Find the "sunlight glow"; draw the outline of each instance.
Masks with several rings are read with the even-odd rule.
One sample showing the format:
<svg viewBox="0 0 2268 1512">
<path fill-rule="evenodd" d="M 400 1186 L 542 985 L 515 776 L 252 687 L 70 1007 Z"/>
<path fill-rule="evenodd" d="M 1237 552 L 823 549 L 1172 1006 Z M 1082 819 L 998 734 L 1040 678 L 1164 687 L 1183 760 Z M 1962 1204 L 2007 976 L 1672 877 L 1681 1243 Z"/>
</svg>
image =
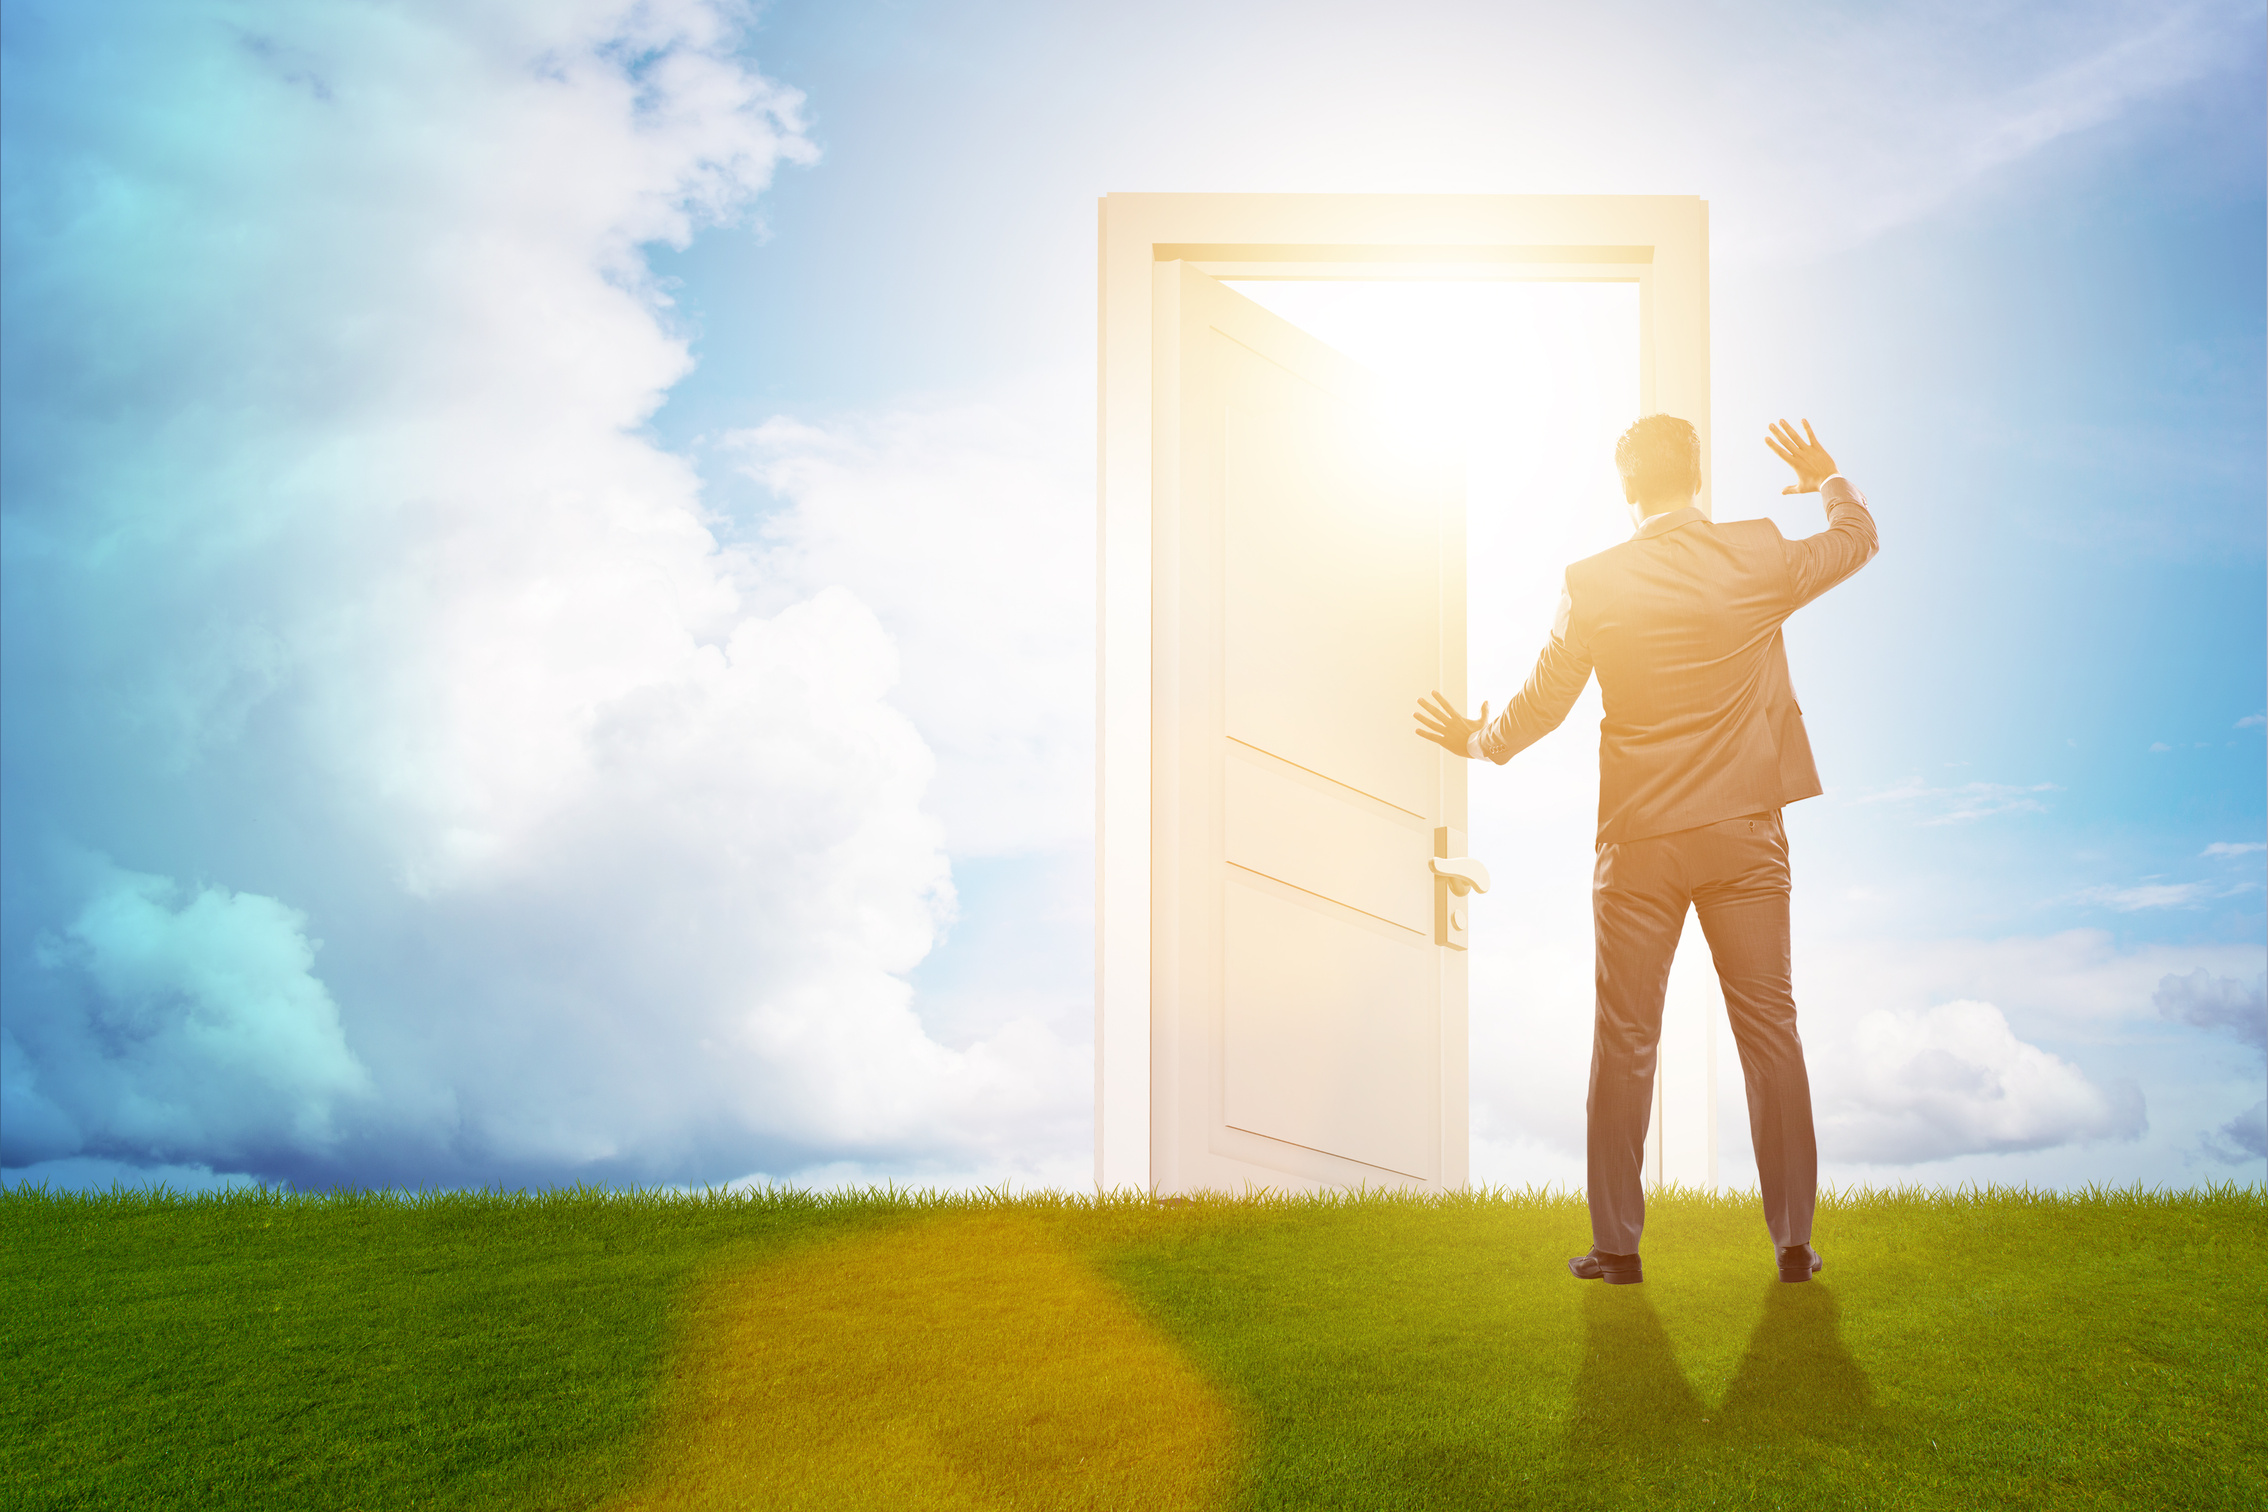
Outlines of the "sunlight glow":
<svg viewBox="0 0 2268 1512">
<path fill-rule="evenodd" d="M 1638 414 L 1638 297 L 1634 283 L 1237 280 L 1230 287 L 1365 365 L 1426 410 L 1465 448 L 1472 700 L 1500 699 L 1518 687 L 1548 627 L 1565 565 L 1625 539 L 1631 529 L 1612 462 L 1613 442 Z"/>
</svg>

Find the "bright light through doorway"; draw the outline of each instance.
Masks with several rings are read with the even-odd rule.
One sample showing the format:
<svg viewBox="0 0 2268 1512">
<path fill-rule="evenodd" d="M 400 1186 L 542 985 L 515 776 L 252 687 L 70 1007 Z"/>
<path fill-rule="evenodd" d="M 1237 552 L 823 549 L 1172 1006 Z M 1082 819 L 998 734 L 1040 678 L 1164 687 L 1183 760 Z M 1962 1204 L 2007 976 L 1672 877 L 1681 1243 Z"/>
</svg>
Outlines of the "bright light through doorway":
<svg viewBox="0 0 2268 1512">
<path fill-rule="evenodd" d="M 1267 281 L 1238 280 L 1230 286 L 1383 376 L 1464 445 L 1466 464 L 1472 699 L 1500 699 L 1519 685 L 1550 619 L 1564 565 L 1625 539 L 1630 529 L 1612 462 L 1613 441 L 1637 417 L 1639 320 L 1636 285 L 1611 283 Z"/>
<path fill-rule="evenodd" d="M 1486 698 L 1494 710 L 1519 690 L 1550 627 L 1565 565 L 1627 539 L 1632 529 L 1611 457 L 1615 440 L 1638 414 L 1639 294 L 1632 283 L 1233 281 L 1231 287 L 1382 375 L 1466 451 L 1469 666 L 1468 713 Z M 1580 1186 L 1592 1002 L 1589 896 L 1595 818 L 1598 699 L 1594 684 L 1558 731 L 1502 770 L 1475 770 L 1470 788 L 1472 850 L 1491 867 L 1498 885 L 1474 917 L 1471 975 L 1472 1180 L 1477 1184 Z M 1714 1012 L 1706 955 L 1694 931 L 1672 977 L 1671 1019 Z"/>
</svg>

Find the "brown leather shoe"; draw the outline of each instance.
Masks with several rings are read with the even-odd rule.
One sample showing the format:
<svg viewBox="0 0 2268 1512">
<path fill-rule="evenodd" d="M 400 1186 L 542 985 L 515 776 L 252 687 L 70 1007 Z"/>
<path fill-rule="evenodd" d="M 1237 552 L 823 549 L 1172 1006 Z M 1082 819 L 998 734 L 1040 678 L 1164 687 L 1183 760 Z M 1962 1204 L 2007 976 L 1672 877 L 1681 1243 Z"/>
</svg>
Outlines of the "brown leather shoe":
<svg viewBox="0 0 2268 1512">
<path fill-rule="evenodd" d="M 1823 1267 L 1823 1259 L 1815 1249 L 1807 1244 L 1782 1248 L 1778 1252 L 1779 1279 L 1783 1282 L 1806 1282 Z"/>
<path fill-rule="evenodd" d="M 1612 1285 L 1638 1284 L 1643 1280 L 1639 1256 L 1635 1254 L 1616 1254 L 1599 1251 L 1595 1245 L 1587 1254 L 1568 1259 L 1568 1268 L 1571 1274 L 1582 1280 L 1603 1280 Z"/>
</svg>

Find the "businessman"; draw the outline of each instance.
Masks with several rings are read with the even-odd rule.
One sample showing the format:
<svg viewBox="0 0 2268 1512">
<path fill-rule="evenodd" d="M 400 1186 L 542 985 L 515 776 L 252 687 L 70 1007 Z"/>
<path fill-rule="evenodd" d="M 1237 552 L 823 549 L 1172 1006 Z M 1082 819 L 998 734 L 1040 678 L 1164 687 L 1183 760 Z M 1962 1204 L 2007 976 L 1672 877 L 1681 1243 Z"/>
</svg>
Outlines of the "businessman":
<svg viewBox="0 0 2268 1512">
<path fill-rule="evenodd" d="M 1717 970 L 1742 1062 L 1762 1201 L 1782 1281 L 1807 1282 L 1823 1263 L 1811 1244 L 1817 1158 L 1809 1089 L 1792 990 L 1789 926 L 1790 871 L 1782 808 L 1822 791 L 1787 668 L 1781 626 L 1793 612 L 1860 569 L 1877 551 L 1876 529 L 1862 493 L 1841 474 L 1808 423 L 1774 422 L 1765 443 L 1796 472 L 1787 494 L 1819 492 L 1828 518 L 1824 532 L 1789 542 L 1768 519 L 1713 524 L 1695 507 L 1701 484 L 1698 435 L 1687 421 L 1659 414 L 1640 419 L 1618 441 L 1615 461 L 1638 528 L 1630 541 L 1568 567 L 1551 634 L 1527 683 L 1496 719 L 1467 719 L 1437 691 L 1419 704 L 1418 733 L 1459 755 L 1503 763 L 1559 725 L 1595 670 L 1601 686 L 1600 793 L 1593 893 L 1596 1001 L 1587 1120 L 1588 1192 L 1594 1247 L 1568 1264 L 1577 1278 L 1638 1283 L 1644 1207 L 1641 1172 L 1667 978 L 1689 906 L 1697 913 Z"/>
</svg>

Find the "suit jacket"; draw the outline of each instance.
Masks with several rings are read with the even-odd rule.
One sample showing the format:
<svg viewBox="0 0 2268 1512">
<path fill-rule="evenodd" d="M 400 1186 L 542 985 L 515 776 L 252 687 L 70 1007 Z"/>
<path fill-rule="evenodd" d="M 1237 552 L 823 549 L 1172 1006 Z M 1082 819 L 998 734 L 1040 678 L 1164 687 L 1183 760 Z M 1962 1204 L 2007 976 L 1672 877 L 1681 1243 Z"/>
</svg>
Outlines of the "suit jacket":
<svg viewBox="0 0 2268 1512">
<path fill-rule="evenodd" d="M 1620 843 L 1774 809 L 1822 791 L 1787 668 L 1781 625 L 1794 611 L 1861 568 L 1877 552 L 1877 530 L 1860 491 L 1838 474 L 1820 488 L 1829 528 L 1806 539 L 1787 541 L 1769 519 L 1713 524 L 1691 507 L 1650 517 L 1630 541 L 1568 567 L 1554 629 L 1525 687 L 1477 739 L 1479 753 L 1500 764 L 1560 724 L 1595 669 L 1601 685 L 1599 844 Z"/>
</svg>

